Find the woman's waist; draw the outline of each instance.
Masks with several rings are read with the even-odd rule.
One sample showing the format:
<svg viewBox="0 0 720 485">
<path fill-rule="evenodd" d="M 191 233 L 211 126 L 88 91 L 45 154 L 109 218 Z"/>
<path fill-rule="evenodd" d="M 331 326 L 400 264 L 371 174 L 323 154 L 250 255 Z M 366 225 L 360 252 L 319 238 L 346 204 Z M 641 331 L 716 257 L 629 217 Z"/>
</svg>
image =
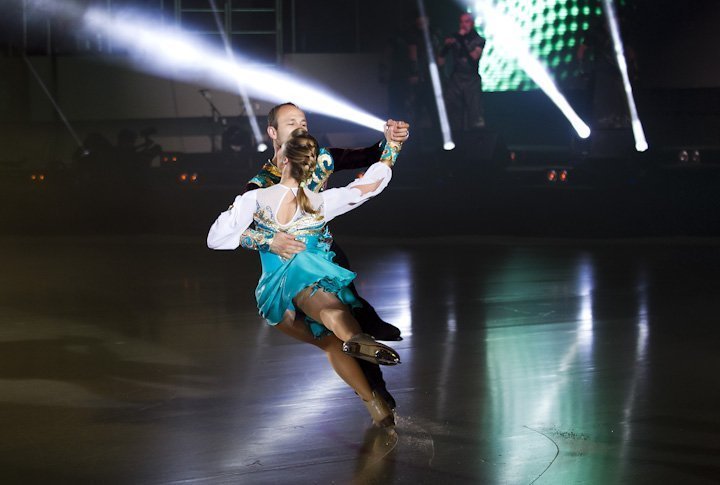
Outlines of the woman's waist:
<svg viewBox="0 0 720 485">
<path fill-rule="evenodd" d="M 328 253 L 333 239 L 327 239 L 321 236 L 302 236 L 294 235 L 295 240 L 301 242 L 305 245 L 305 249 L 298 254 L 303 252 L 324 253 Z M 273 257 L 280 258 L 278 255 L 269 251 L 259 251 L 262 259 L 268 258 L 273 259 Z"/>
<path fill-rule="evenodd" d="M 293 235 L 296 241 L 303 242 L 307 248 L 318 248 L 322 246 L 325 242 L 326 238 L 321 234 L 316 234 L 312 235 Z"/>
<path fill-rule="evenodd" d="M 330 245 L 332 242 L 332 236 L 328 230 L 325 229 L 321 231 L 317 231 L 287 232 L 286 234 L 305 244 L 307 248 L 318 248 L 322 250 L 328 250 Z M 280 231 L 275 232 L 273 231 L 259 231 L 264 233 L 266 239 L 271 239 L 277 236 Z"/>
</svg>

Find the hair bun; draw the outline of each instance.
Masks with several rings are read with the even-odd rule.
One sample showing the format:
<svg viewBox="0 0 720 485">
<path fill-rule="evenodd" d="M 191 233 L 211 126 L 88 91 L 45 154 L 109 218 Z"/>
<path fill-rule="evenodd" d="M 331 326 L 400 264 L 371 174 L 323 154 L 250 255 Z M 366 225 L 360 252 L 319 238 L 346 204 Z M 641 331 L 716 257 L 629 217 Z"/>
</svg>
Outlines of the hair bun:
<svg viewBox="0 0 720 485">
<path fill-rule="evenodd" d="M 302 128 L 298 128 L 294 130 L 293 130 L 290 135 L 292 138 L 305 136 L 309 136 L 309 132 L 306 129 Z"/>
</svg>

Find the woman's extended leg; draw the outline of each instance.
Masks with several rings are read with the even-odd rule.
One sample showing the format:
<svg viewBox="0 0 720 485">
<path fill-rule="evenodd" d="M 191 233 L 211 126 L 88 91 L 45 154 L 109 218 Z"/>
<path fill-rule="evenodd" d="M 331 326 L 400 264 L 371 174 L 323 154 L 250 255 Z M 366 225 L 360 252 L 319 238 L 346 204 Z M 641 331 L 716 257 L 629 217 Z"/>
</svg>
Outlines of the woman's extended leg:
<svg viewBox="0 0 720 485">
<path fill-rule="evenodd" d="M 369 335 L 362 333 L 360 326 L 348 309 L 335 294 L 316 288 L 308 287 L 301 291 L 294 300 L 296 306 L 316 321 L 320 322 L 344 342 L 343 350 L 353 356 L 379 364 L 394 365 L 400 362 L 399 356 L 394 349 L 376 341 Z"/>
<path fill-rule="evenodd" d="M 305 323 L 291 318 L 286 318 L 275 327 L 290 336 L 304 342 L 313 344 L 325 352 L 330 363 L 335 371 L 346 383 L 352 387 L 363 400 L 368 400 L 372 398 L 372 392 L 369 385 L 356 360 L 342 351 L 342 342 L 333 334 L 317 339 L 314 337 Z"/>
<path fill-rule="evenodd" d="M 396 404 L 394 398 L 388 391 L 379 366 L 376 362 L 372 362 L 368 359 L 363 359 L 353 356 L 360 368 L 372 390 L 378 392 L 388 404 L 391 409 L 395 409 Z M 294 320 L 292 318 L 292 313 L 288 312 L 287 321 L 284 325 L 279 325 L 278 328 L 295 339 L 314 345 L 322 349 L 319 339 L 316 339 L 309 329 L 305 321 L 305 317 L 302 313 L 296 314 Z"/>
<path fill-rule="evenodd" d="M 298 340 L 315 345 L 325 352 L 330 363 L 335 371 L 361 398 L 365 404 L 374 422 L 379 426 L 385 427 L 394 425 L 394 419 L 392 411 L 383 398 L 377 393 L 372 391 L 356 359 L 348 355 L 342 351 L 342 343 L 333 333 L 317 340 L 312 334 L 306 324 L 289 316 L 275 326 L 282 332 Z"/>
<path fill-rule="evenodd" d="M 343 343 L 362 331 L 358 323 L 351 314 L 346 305 L 342 303 L 336 295 L 325 291 L 321 289 L 316 289 L 309 287 L 303 290 L 295 297 L 294 302 L 302 311 L 315 320 L 320 322 L 338 337 Z"/>
</svg>

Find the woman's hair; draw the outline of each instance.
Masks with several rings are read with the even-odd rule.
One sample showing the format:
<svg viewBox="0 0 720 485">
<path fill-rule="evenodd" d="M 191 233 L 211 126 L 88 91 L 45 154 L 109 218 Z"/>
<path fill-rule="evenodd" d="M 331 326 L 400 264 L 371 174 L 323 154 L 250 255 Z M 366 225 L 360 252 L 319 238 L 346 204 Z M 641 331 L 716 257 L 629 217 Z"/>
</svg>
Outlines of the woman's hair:
<svg viewBox="0 0 720 485">
<path fill-rule="evenodd" d="M 299 128 L 292 132 L 288 140 L 284 143 L 283 154 L 287 159 L 290 164 L 290 176 L 300 184 L 297 194 L 298 203 L 303 212 L 313 214 L 317 213 L 304 191 L 302 186 L 309 176 L 315 169 L 318 153 L 318 144 L 315 138 L 310 135 L 305 129 Z"/>
</svg>

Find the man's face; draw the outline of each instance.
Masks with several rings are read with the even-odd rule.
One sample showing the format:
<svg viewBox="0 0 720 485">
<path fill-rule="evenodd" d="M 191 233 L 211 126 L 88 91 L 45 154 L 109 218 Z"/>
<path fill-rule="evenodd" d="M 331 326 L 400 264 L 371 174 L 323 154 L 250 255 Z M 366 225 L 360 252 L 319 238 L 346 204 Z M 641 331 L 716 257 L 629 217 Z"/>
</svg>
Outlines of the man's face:
<svg viewBox="0 0 720 485">
<path fill-rule="evenodd" d="M 277 128 L 269 127 L 268 131 L 270 136 L 273 140 L 277 147 L 281 146 L 289 137 L 292 132 L 298 128 L 303 128 L 307 130 L 307 123 L 305 115 L 301 110 L 293 106 L 283 106 L 279 111 L 277 117 Z"/>
<path fill-rule="evenodd" d="M 471 15 L 467 14 L 460 15 L 459 26 L 460 33 L 464 35 L 471 31 L 474 27 L 473 23 L 473 19 Z"/>
</svg>

